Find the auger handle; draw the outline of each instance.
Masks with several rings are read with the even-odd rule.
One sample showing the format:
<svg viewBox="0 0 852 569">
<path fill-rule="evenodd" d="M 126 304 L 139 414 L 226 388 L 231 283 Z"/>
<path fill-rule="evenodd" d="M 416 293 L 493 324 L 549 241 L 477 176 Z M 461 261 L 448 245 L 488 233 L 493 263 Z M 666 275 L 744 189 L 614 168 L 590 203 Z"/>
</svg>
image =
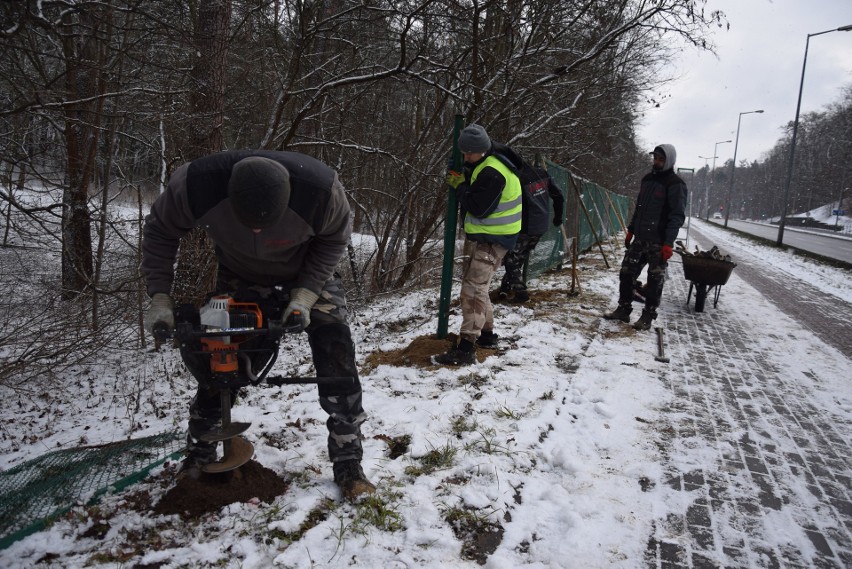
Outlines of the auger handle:
<svg viewBox="0 0 852 569">
<path fill-rule="evenodd" d="M 261 336 L 270 337 L 274 340 L 280 339 L 285 334 L 296 334 L 302 331 L 300 323 L 283 325 L 280 321 L 270 321 L 267 328 L 228 328 L 211 331 L 203 331 L 196 328 L 190 323 L 184 322 L 180 323 L 173 329 L 169 329 L 165 323 L 156 323 L 152 330 L 155 340 L 162 342 L 169 339 L 175 338 L 185 343 L 196 339 L 236 335 L 241 336 Z"/>
<path fill-rule="evenodd" d="M 296 377 L 274 376 L 269 376 L 264 379 L 269 384 L 279 386 L 287 384 L 316 384 L 320 385 L 339 384 L 354 384 L 354 377 L 350 376 L 332 377 Z"/>
</svg>

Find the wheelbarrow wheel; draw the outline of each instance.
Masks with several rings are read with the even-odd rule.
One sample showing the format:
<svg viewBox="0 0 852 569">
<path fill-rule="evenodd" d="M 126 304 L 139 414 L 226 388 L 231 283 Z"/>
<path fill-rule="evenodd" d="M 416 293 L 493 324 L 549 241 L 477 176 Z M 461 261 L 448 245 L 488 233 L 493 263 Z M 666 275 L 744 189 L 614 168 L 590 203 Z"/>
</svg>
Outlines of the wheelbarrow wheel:
<svg viewBox="0 0 852 569">
<path fill-rule="evenodd" d="M 704 284 L 696 283 L 695 312 L 703 312 L 708 291 L 708 286 Z"/>
</svg>

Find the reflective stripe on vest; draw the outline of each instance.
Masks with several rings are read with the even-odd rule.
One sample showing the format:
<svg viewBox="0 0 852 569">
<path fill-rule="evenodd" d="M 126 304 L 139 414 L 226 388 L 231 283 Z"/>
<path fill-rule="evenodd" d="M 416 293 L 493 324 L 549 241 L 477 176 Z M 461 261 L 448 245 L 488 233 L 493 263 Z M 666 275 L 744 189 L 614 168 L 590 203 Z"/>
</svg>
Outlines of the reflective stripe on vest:
<svg viewBox="0 0 852 569">
<path fill-rule="evenodd" d="M 488 156 L 482 163 L 475 168 L 471 176 L 471 185 L 475 182 L 479 172 L 486 167 L 494 168 L 503 176 L 506 181 L 498 206 L 494 211 L 484 218 L 479 218 L 468 213 L 465 218 L 464 229 L 467 234 L 513 235 L 520 232 L 522 220 L 522 198 L 521 185 L 518 178 L 503 162 L 492 156 Z"/>
</svg>

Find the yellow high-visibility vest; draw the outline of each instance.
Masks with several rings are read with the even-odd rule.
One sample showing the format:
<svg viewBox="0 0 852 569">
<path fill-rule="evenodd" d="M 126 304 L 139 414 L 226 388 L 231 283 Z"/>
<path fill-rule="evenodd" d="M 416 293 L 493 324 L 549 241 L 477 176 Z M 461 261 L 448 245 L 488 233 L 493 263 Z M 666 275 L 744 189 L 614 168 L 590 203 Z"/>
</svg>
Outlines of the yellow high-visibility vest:
<svg viewBox="0 0 852 569">
<path fill-rule="evenodd" d="M 479 172 L 486 167 L 493 168 L 502 174 L 506 181 L 498 206 L 494 211 L 484 218 L 478 218 L 467 212 L 465 218 L 464 229 L 467 234 L 513 235 L 520 232 L 522 220 L 522 198 L 521 185 L 517 176 L 502 162 L 493 156 L 489 156 L 476 167 L 471 176 L 471 185 L 475 182 Z"/>
</svg>

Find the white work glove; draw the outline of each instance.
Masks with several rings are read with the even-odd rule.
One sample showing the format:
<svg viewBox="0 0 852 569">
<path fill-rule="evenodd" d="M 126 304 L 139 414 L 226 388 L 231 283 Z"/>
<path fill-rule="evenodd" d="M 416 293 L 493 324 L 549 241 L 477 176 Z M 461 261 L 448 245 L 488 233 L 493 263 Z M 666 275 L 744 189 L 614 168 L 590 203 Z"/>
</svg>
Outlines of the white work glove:
<svg viewBox="0 0 852 569">
<path fill-rule="evenodd" d="M 169 295 L 162 293 L 155 293 L 152 298 L 151 304 L 146 313 L 144 319 L 144 329 L 153 335 L 155 327 L 159 324 L 164 324 L 168 331 L 174 330 L 175 324 L 173 306 L 173 302 Z"/>
<path fill-rule="evenodd" d="M 306 329 L 310 323 L 310 311 L 319 298 L 319 296 L 310 290 L 305 288 L 295 288 L 290 291 L 290 301 L 283 315 L 283 321 L 286 326 L 292 315 L 294 321 L 299 321 L 302 330 Z"/>
</svg>

